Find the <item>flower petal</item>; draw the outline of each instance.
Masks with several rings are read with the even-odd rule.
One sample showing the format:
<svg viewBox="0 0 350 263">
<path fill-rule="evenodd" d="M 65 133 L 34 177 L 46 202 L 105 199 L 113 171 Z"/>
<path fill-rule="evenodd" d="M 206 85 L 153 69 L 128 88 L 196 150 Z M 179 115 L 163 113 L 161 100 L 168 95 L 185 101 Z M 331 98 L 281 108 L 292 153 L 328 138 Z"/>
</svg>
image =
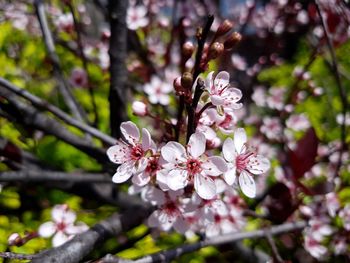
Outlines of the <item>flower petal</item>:
<svg viewBox="0 0 350 263">
<path fill-rule="evenodd" d="M 225 71 L 220 71 L 215 78 L 214 83 L 215 86 L 217 91 L 221 91 L 223 89 L 228 85 L 229 85 L 230 77 L 229 73 Z"/>
<path fill-rule="evenodd" d="M 206 171 L 203 172 L 207 175 L 212 176 L 218 176 L 223 173 L 227 171 L 227 165 L 223 158 L 222 158 L 218 156 L 212 156 L 208 158 L 208 161 L 202 164 L 202 168 Z"/>
<path fill-rule="evenodd" d="M 115 183 L 122 183 L 128 180 L 132 175 L 134 164 L 131 162 L 126 162 L 128 163 L 124 163 L 118 167 L 116 173 L 113 175 L 112 180 Z"/>
<path fill-rule="evenodd" d="M 242 153 L 242 149 L 244 144 L 247 142 L 247 138 L 245 130 L 242 128 L 238 128 L 234 133 L 234 142 L 235 148 L 238 154 Z"/>
<path fill-rule="evenodd" d="M 144 186 L 149 183 L 150 179 L 151 179 L 150 174 L 144 171 L 143 172 L 136 174 L 132 177 L 132 183 L 139 186 Z"/>
<path fill-rule="evenodd" d="M 67 242 L 70 238 L 69 236 L 64 233 L 60 231 L 61 232 L 57 232 L 54 236 L 52 240 L 52 243 L 53 247 L 57 247 Z"/>
<path fill-rule="evenodd" d="M 188 231 L 190 227 L 188 223 L 186 222 L 182 216 L 179 217 L 178 216 L 175 222 L 174 221 L 173 227 L 176 231 L 182 234 L 183 234 Z"/>
<path fill-rule="evenodd" d="M 247 168 L 249 171 L 250 172 L 257 175 L 265 173 L 270 167 L 270 161 L 266 158 L 260 155 L 255 156 L 257 157 L 252 157 L 249 159 L 249 163 L 247 167 Z"/>
<path fill-rule="evenodd" d="M 205 86 L 209 93 L 211 93 L 211 91 L 213 87 L 213 77 L 214 71 L 213 71 L 211 72 L 207 75 L 207 76 L 205 80 Z"/>
<path fill-rule="evenodd" d="M 224 103 L 224 98 L 223 98 L 219 95 L 211 95 L 210 98 L 213 105 L 218 106 L 223 105 Z"/>
<path fill-rule="evenodd" d="M 174 191 L 181 189 L 182 189 L 186 186 L 188 182 L 187 179 L 188 175 L 187 171 L 178 169 L 173 169 L 175 170 L 170 171 L 167 177 L 167 184 L 170 189 Z"/>
<path fill-rule="evenodd" d="M 178 163 L 178 161 L 182 161 L 186 160 L 184 158 L 186 154 L 186 150 L 185 149 L 181 144 L 177 142 L 171 141 L 161 148 L 161 154 L 164 160 L 165 160 L 170 163 Z"/>
<path fill-rule="evenodd" d="M 224 179 L 227 184 L 231 186 L 232 185 L 233 185 L 236 179 L 236 169 L 235 165 L 231 165 L 227 168 L 229 169 L 223 174 Z"/>
<path fill-rule="evenodd" d="M 128 158 L 130 150 L 129 146 L 125 143 L 121 141 L 117 140 L 116 145 L 109 147 L 107 151 L 107 155 L 112 162 L 119 164 L 121 164 L 128 160 Z"/>
<path fill-rule="evenodd" d="M 120 128 L 124 138 L 125 138 L 126 141 L 133 145 L 134 145 L 139 142 L 140 138 L 140 133 L 138 128 L 133 122 L 129 121 L 122 123 Z"/>
<path fill-rule="evenodd" d="M 200 156 L 205 152 L 206 144 L 206 139 L 203 133 L 199 132 L 193 133 L 190 137 L 188 144 L 188 151 L 190 155 L 194 158 L 196 158 Z"/>
<path fill-rule="evenodd" d="M 231 162 L 235 161 L 236 156 L 236 152 L 235 150 L 236 148 L 234 142 L 231 138 L 227 138 L 224 142 L 223 144 L 222 151 L 223 155 L 226 160 L 226 161 Z"/>
<path fill-rule="evenodd" d="M 39 237 L 40 236 L 46 238 L 47 238 L 53 235 L 56 231 L 56 224 L 54 222 L 50 221 L 48 222 L 44 222 L 46 223 L 41 224 L 38 230 Z"/>
<path fill-rule="evenodd" d="M 141 196 L 144 201 L 152 203 L 152 205 L 157 205 L 159 206 L 165 203 L 166 199 L 165 197 L 165 193 L 157 188 L 153 187 L 146 187 L 148 188 L 144 191 L 142 191 Z"/>
<path fill-rule="evenodd" d="M 209 177 L 205 175 L 197 174 L 194 177 L 194 187 L 199 196 L 204 199 L 209 200 L 214 198 L 216 194 L 216 186 L 214 181 Z"/>
<path fill-rule="evenodd" d="M 142 148 L 145 152 L 146 151 L 150 149 L 152 145 L 152 141 L 151 136 L 148 130 L 144 128 L 142 128 Z"/>
<path fill-rule="evenodd" d="M 242 171 L 240 175 L 239 176 L 239 184 L 242 191 L 247 197 L 254 198 L 256 195 L 256 187 L 254 179 L 252 175 L 245 171 Z"/>
</svg>

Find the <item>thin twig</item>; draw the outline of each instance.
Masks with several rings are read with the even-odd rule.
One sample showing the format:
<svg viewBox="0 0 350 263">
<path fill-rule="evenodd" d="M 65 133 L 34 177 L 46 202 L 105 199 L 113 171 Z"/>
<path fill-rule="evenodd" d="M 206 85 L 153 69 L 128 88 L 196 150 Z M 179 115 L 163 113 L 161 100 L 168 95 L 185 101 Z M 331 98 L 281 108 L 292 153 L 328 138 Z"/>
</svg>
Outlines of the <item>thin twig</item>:
<svg viewBox="0 0 350 263">
<path fill-rule="evenodd" d="M 272 236 L 270 232 L 267 229 L 266 232 L 266 238 L 272 250 L 272 253 L 274 258 L 276 262 L 277 263 L 282 263 L 284 262 L 278 251 L 275 241 L 274 241 Z"/>
<path fill-rule="evenodd" d="M 50 59 L 52 63 L 55 76 L 58 82 L 59 89 L 61 93 L 64 98 L 67 105 L 75 117 L 83 122 L 85 119 L 85 114 L 82 109 L 78 104 L 75 99 L 70 90 L 69 85 L 65 78 L 63 77 L 63 73 L 60 64 L 58 56 L 56 53 L 55 48 L 54 42 L 48 24 L 44 6 L 42 0 L 35 0 L 34 3 L 36 11 L 37 16 L 39 21 L 44 40 Z"/>
<path fill-rule="evenodd" d="M 316 7 L 318 15 L 320 19 L 321 23 L 325 36 L 327 44 L 331 57 L 331 67 L 337 86 L 342 106 L 342 111 L 343 119 L 341 125 L 341 147 L 335 172 L 337 175 L 342 164 L 342 159 L 343 153 L 346 149 L 346 114 L 348 106 L 347 96 L 346 91 L 343 86 L 341 81 L 340 72 L 339 74 L 338 64 L 333 44 L 329 31 L 324 19 L 320 6 L 319 0 L 315 0 Z"/>
<path fill-rule="evenodd" d="M 33 105 L 40 109 L 44 109 L 52 113 L 57 117 L 66 123 L 75 127 L 99 139 L 108 145 L 115 145 L 116 140 L 108 135 L 103 133 L 97 129 L 94 128 L 80 121 L 73 118 L 60 109 L 36 96 L 24 89 L 19 88 L 8 81 L 0 77 L 0 85 L 10 91 L 30 101 Z"/>
<path fill-rule="evenodd" d="M 22 254 L 10 252 L 0 252 L 0 258 L 14 259 L 19 260 L 31 260 L 33 259 L 38 255 L 34 254 Z"/>
</svg>

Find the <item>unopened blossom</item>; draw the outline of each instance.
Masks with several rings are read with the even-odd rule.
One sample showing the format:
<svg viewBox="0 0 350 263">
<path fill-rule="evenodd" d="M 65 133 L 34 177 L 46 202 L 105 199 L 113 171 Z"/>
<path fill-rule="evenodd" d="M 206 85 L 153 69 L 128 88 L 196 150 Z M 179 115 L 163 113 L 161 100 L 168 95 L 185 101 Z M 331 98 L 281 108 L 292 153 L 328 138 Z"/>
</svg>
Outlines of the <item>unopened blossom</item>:
<svg viewBox="0 0 350 263">
<path fill-rule="evenodd" d="M 122 183 L 129 179 L 132 175 L 140 173 L 147 167 L 148 159 L 146 155 L 155 151 L 155 145 L 147 129 L 143 128 L 142 131 L 142 140 L 140 137 L 140 133 L 138 128 L 133 122 L 129 121 L 121 123 L 121 131 L 124 138 L 117 141 L 116 145 L 112 146 L 107 150 L 107 154 L 110 160 L 115 163 L 120 165 L 117 169 L 112 179 L 116 183 Z"/>
<path fill-rule="evenodd" d="M 217 74 L 215 78 L 213 76 L 214 72 L 210 72 L 206 78 L 205 83 L 205 87 L 209 94 L 212 104 L 216 106 L 220 106 L 224 108 L 228 108 L 232 110 L 236 109 L 240 109 L 242 107 L 242 103 L 237 102 L 242 98 L 242 94 L 240 90 L 236 88 L 231 87 L 229 82 L 230 78 L 229 73 L 225 71 L 222 71 Z"/>
<path fill-rule="evenodd" d="M 70 78 L 69 80 L 72 86 L 77 87 L 86 87 L 88 83 L 88 78 L 87 74 L 85 70 L 81 68 L 74 68 L 71 73 Z"/>
<path fill-rule="evenodd" d="M 247 138 L 245 130 L 242 128 L 238 128 L 234 133 L 234 139 L 228 138 L 224 142 L 222 151 L 225 159 L 228 163 L 228 171 L 224 173 L 224 178 L 227 184 L 232 185 L 235 181 L 235 180 L 238 173 L 238 181 L 241 189 L 244 194 L 249 197 L 254 198 L 256 194 L 256 187 L 253 175 L 259 175 L 265 173 L 270 167 L 270 163 L 268 159 L 260 155 L 253 149 L 249 149 L 247 145 Z"/>
<path fill-rule="evenodd" d="M 66 242 L 70 239 L 74 237 L 74 235 L 81 233 L 87 230 L 88 226 L 82 222 L 79 222 L 75 225 L 74 223 L 76 219 L 76 213 L 69 209 L 67 205 L 57 205 L 53 207 L 51 213 L 52 221 L 45 222 L 39 227 L 38 232 L 39 236 L 46 238 L 53 236 L 52 243 L 54 247 L 60 246 L 62 244 Z"/>
<path fill-rule="evenodd" d="M 132 104 L 132 110 L 134 115 L 139 116 L 146 116 L 147 114 L 147 105 L 141 101 L 134 101 Z"/>
<path fill-rule="evenodd" d="M 139 28 L 141 28 L 147 26 L 149 22 L 149 20 L 147 16 L 147 11 L 146 7 L 142 5 L 138 5 L 134 6 L 130 5 L 127 11 L 127 16 L 126 20 L 128 28 L 132 30 L 136 30 Z"/>
<path fill-rule="evenodd" d="M 152 76 L 150 83 L 148 83 L 144 86 L 144 90 L 147 95 L 148 95 L 149 101 L 153 104 L 155 104 L 168 105 L 170 101 L 169 93 L 173 90 L 173 87 L 171 83 L 163 82 L 160 78 L 156 76 Z"/>
<path fill-rule="evenodd" d="M 206 139 L 203 133 L 197 132 L 192 134 L 186 147 L 186 148 L 179 143 L 172 141 L 163 146 L 161 150 L 161 156 L 167 163 L 163 165 L 163 170 L 157 174 L 157 179 L 166 183 L 171 190 L 178 190 L 183 188 L 190 183 L 193 184 L 196 191 L 201 198 L 206 199 L 212 199 L 216 194 L 216 186 L 213 177 L 217 177 L 227 170 L 226 162 L 219 156 L 212 156 L 208 157 L 205 153 L 206 147 Z"/>
</svg>

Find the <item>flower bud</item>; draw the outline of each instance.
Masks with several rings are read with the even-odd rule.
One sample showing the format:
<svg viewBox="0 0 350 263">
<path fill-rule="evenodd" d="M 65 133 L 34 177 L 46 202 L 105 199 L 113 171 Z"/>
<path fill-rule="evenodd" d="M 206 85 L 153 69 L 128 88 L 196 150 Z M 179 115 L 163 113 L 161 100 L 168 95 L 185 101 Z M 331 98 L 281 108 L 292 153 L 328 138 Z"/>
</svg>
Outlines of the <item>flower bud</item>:
<svg viewBox="0 0 350 263">
<path fill-rule="evenodd" d="M 132 104 L 132 110 L 134 115 L 139 116 L 146 116 L 147 114 L 147 108 L 146 104 L 140 101 L 134 101 Z"/>
<path fill-rule="evenodd" d="M 17 233 L 12 233 L 8 238 L 8 245 L 11 246 L 17 246 L 21 245 L 23 241 L 22 240 L 21 236 Z"/>
<path fill-rule="evenodd" d="M 209 53 L 209 59 L 215 59 L 221 55 L 223 54 L 224 50 L 225 49 L 223 44 L 219 42 L 215 42 L 210 46 Z"/>
<path fill-rule="evenodd" d="M 233 48 L 237 43 L 241 41 L 242 37 L 238 32 L 235 32 L 233 33 L 228 37 L 224 43 L 224 48 L 227 50 L 229 50 Z"/>
<path fill-rule="evenodd" d="M 220 25 L 217 30 L 216 34 L 217 36 L 221 36 L 225 34 L 230 31 L 233 27 L 233 25 L 229 20 L 225 19 Z"/>
<path fill-rule="evenodd" d="M 186 60 L 191 57 L 193 53 L 195 48 L 194 47 L 193 43 L 188 41 L 189 42 L 185 42 L 182 47 L 182 53 L 185 60 Z"/>
<path fill-rule="evenodd" d="M 181 86 L 187 89 L 191 90 L 193 81 L 193 77 L 191 73 L 190 72 L 187 72 L 183 73 L 183 74 L 181 78 Z"/>
</svg>

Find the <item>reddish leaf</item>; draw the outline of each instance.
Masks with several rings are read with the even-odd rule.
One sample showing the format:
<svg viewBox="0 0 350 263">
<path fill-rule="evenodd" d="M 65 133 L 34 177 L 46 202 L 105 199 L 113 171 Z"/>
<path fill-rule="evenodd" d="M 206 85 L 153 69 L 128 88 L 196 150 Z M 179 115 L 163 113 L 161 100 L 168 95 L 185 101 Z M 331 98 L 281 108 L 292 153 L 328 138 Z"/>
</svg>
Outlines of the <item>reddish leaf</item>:
<svg viewBox="0 0 350 263">
<path fill-rule="evenodd" d="M 315 159 L 317 155 L 318 139 L 315 132 L 313 128 L 310 128 L 306 133 L 302 139 L 298 141 L 295 151 L 290 150 L 288 154 L 289 162 L 291 168 L 293 173 L 293 175 L 296 180 L 302 177 L 306 172 L 310 170 L 315 163 Z"/>
</svg>

